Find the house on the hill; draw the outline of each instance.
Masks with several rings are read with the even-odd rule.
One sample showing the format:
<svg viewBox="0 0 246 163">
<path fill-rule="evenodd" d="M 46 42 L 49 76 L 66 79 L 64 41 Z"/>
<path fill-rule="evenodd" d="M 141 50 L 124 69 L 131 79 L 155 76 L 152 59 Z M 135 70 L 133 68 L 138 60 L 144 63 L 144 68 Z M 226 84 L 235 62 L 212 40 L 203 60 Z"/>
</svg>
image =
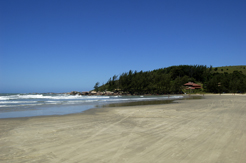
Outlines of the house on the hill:
<svg viewBox="0 0 246 163">
<path fill-rule="evenodd" d="M 201 85 L 191 82 L 189 82 L 183 85 L 186 86 L 186 89 L 201 89 L 202 88 Z"/>
</svg>

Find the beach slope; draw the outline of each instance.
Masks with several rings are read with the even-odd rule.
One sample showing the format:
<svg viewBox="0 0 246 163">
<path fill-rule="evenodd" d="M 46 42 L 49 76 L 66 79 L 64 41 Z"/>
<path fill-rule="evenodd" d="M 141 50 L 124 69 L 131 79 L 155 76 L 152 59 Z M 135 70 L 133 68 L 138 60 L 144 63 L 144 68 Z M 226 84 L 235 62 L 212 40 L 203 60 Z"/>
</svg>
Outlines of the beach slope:
<svg viewBox="0 0 246 163">
<path fill-rule="evenodd" d="M 89 163 L 148 163 L 152 162 L 157 163 L 212 163 L 219 162 L 223 163 L 242 162 L 246 162 L 246 96 L 222 95 L 205 95 L 205 99 L 189 100 L 179 100 L 172 104 L 119 107 L 92 109 L 80 114 L 60 116 L 35 117 L 31 118 L 0 119 L 0 162 L 9 162 L 13 163 L 26 162 L 48 162 L 59 163 L 63 162 L 70 163 L 78 162 Z"/>
</svg>

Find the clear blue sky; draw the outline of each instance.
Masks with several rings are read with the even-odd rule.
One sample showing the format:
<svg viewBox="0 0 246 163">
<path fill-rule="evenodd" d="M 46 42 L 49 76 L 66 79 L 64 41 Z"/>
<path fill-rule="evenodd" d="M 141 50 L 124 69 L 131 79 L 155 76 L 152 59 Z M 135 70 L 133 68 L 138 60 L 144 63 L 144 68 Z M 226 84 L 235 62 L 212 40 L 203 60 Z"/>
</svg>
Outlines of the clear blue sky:
<svg viewBox="0 0 246 163">
<path fill-rule="evenodd" d="M 129 70 L 146 71 L 182 64 L 195 65 L 195 64 L 213 66 L 246 65 L 246 0 L 134 0 L 18 0 L 1 0 L 0 5 L 0 93 L 6 93 L 53 92 L 88 91 L 92 89 L 96 82 L 106 83 L 108 79 L 114 75 L 118 75 Z"/>
</svg>

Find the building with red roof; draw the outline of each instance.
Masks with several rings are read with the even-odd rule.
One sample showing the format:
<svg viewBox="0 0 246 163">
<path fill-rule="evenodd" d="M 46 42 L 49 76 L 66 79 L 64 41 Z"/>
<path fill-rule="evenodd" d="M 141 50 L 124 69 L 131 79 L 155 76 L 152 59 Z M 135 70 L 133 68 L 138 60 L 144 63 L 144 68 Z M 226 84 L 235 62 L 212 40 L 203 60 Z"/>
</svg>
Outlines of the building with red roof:
<svg viewBox="0 0 246 163">
<path fill-rule="evenodd" d="M 186 86 L 186 89 L 201 89 L 202 88 L 201 85 L 191 82 L 189 82 L 183 85 Z"/>
</svg>

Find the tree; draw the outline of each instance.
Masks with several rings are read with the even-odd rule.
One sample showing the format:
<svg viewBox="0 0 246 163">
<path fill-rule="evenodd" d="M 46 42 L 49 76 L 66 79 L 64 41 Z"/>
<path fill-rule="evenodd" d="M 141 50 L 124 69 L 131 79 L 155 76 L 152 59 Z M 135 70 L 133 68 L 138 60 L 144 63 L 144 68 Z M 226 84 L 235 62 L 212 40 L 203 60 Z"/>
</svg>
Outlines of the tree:
<svg viewBox="0 0 246 163">
<path fill-rule="evenodd" d="M 94 85 L 94 90 L 97 91 L 99 90 L 99 82 L 96 82 L 95 87 Z"/>
<path fill-rule="evenodd" d="M 201 65 L 182 65 L 178 66 L 173 66 L 165 68 L 157 69 L 152 71 L 140 72 L 129 70 L 129 72 L 122 73 L 119 77 L 116 75 L 109 79 L 107 83 L 99 87 L 99 91 L 107 89 L 113 91 L 111 90 L 119 89 L 124 92 L 127 92 L 133 94 L 143 94 L 150 93 L 157 94 L 176 93 L 180 93 L 184 84 L 189 81 L 197 83 L 202 83 L 207 93 L 208 92 L 212 92 L 216 93 L 221 92 L 246 92 L 246 76 L 242 72 L 236 71 L 232 73 L 219 73 L 217 68 L 209 67 Z M 95 90 L 99 84 L 94 86 Z M 220 86 L 217 84 L 220 83 Z"/>
</svg>

